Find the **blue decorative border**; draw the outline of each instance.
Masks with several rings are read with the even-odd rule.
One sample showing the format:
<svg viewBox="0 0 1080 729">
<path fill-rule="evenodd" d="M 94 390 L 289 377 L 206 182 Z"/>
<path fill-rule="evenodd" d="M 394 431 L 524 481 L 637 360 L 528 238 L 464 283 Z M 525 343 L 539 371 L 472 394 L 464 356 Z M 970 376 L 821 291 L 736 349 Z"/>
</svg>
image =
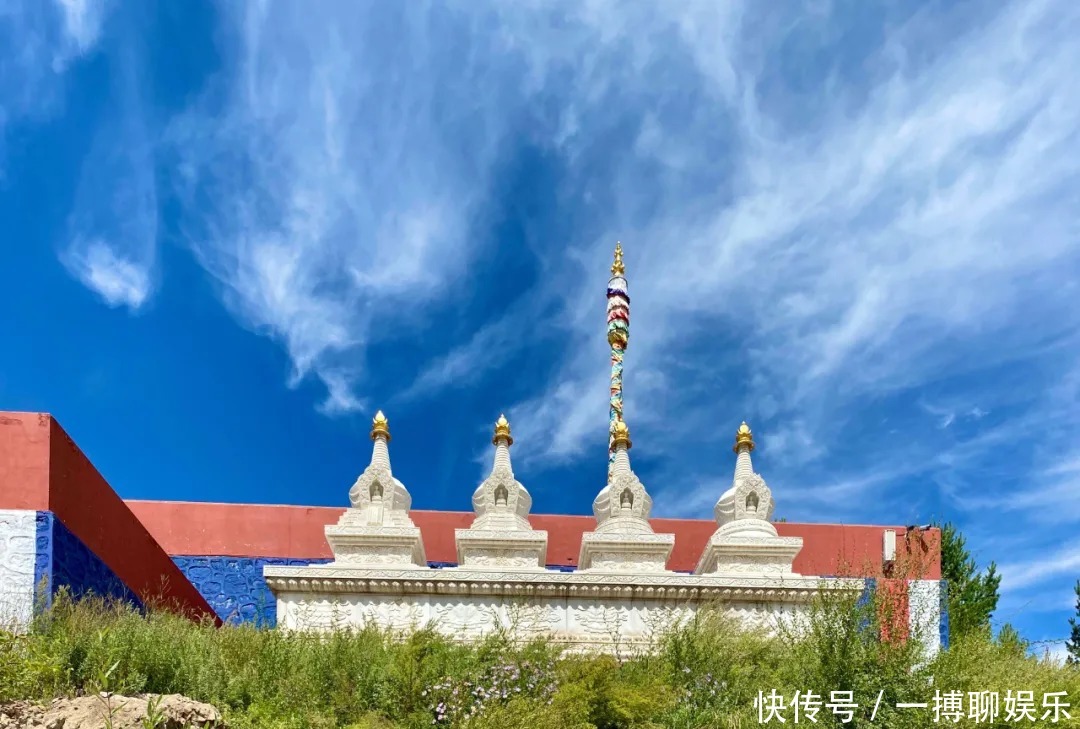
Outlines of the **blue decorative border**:
<svg viewBox="0 0 1080 729">
<path fill-rule="evenodd" d="M 949 582 L 944 579 L 939 579 L 940 620 L 939 633 L 940 645 L 943 650 L 948 648 L 950 643 L 949 637 L 950 629 L 950 621 L 948 599 Z"/>
<path fill-rule="evenodd" d="M 870 604 L 872 600 L 877 587 L 877 582 L 876 578 L 864 578 L 864 587 L 856 603 L 859 608 L 863 608 Z M 870 629 L 873 624 L 873 619 L 868 615 L 861 619 L 860 629 L 864 631 Z M 880 636 L 875 637 L 880 638 Z"/>
<path fill-rule="evenodd" d="M 53 545 L 52 540 L 54 516 L 50 511 L 38 511 L 35 515 L 35 563 L 34 586 L 34 608 L 35 612 L 46 610 L 51 606 L 53 593 L 51 584 L 52 580 Z"/>
</svg>

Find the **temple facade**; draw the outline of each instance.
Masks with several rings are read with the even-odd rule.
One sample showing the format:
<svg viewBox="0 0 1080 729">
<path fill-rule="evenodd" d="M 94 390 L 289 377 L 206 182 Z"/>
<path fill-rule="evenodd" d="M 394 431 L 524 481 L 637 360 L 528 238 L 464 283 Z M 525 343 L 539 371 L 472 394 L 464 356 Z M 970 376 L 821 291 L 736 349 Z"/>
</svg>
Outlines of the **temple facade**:
<svg viewBox="0 0 1080 729">
<path fill-rule="evenodd" d="M 546 635 L 579 650 L 610 650 L 645 645 L 703 609 L 721 608 L 764 630 L 798 618 L 820 590 L 873 592 L 885 587 L 898 608 L 899 627 L 926 639 L 930 651 L 947 642 L 948 622 L 937 529 L 878 525 L 774 523 L 775 493 L 753 466 L 754 436 L 746 422 L 736 429 L 730 487 L 718 494 L 712 520 L 654 518 L 652 496 L 632 466 L 631 428 L 623 413 L 623 364 L 629 343 L 630 296 L 619 246 L 607 288 L 607 332 L 611 367 L 606 480 L 598 484 L 590 516 L 534 513 L 532 495 L 514 473 L 511 424 L 501 416 L 493 428 L 491 469 L 473 492 L 471 513 L 414 509 L 411 493 L 392 470 L 390 421 L 380 412 L 372 419 L 372 457 L 338 507 L 123 500 L 54 418 L 46 413 L 0 412 L 0 626 L 24 625 L 63 588 L 77 596 L 93 592 L 136 604 L 164 600 L 196 618 L 307 631 L 374 625 L 401 631 L 428 625 L 464 640 L 501 630 L 520 636 Z"/>
<path fill-rule="evenodd" d="M 591 504 L 596 527 L 582 534 L 575 571 L 547 570 L 548 533 L 530 525 L 531 495 L 513 474 L 511 424 L 501 415 L 494 427 L 492 469 L 473 494 L 474 517 L 470 526 L 454 530 L 457 564 L 436 569 L 427 567 L 421 533 L 408 516 L 411 499 L 405 486 L 392 475 L 389 455 L 390 427 L 381 411 L 373 418 L 371 462 L 349 492 L 350 508 L 324 533 L 334 555 L 331 563 L 299 567 L 267 566 L 263 575 L 276 600 L 276 624 L 290 630 L 328 630 L 373 626 L 398 631 L 428 627 L 469 640 L 500 630 L 522 639 L 542 634 L 578 650 L 612 650 L 649 645 L 702 609 L 724 609 L 756 629 L 773 630 L 783 621 L 793 626 L 821 590 L 864 591 L 864 578 L 800 574 L 792 567 L 804 544 L 800 536 L 781 536 L 771 521 L 775 507 L 772 490 L 752 466 L 753 433 L 744 421 L 737 430 L 733 447 L 735 458 L 731 487 L 719 495 L 714 511 L 716 527 L 697 557 L 692 574 L 668 568 L 677 535 L 655 531 L 651 523 L 652 497 L 631 466 L 631 434 L 623 413 L 622 372 L 629 336 L 629 295 L 620 245 L 617 249 L 608 287 L 608 341 L 611 348 L 608 477 Z M 923 610 L 920 619 L 936 626 L 940 614 Z"/>
<path fill-rule="evenodd" d="M 648 645 L 702 608 L 713 607 L 731 611 L 752 626 L 772 630 L 780 620 L 795 620 L 819 590 L 865 590 L 864 579 L 797 575 L 792 565 L 804 542 L 800 537 L 780 537 L 770 520 L 775 506 L 769 486 L 751 467 L 752 433 L 744 422 L 735 437 L 736 465 L 732 487 L 720 496 L 715 509 L 716 527 L 690 574 L 667 568 L 676 535 L 655 532 L 649 521 L 653 500 L 630 464 L 630 429 L 621 418 L 614 423 L 612 445 L 614 455 L 610 477 L 592 502 L 596 528 L 582 535 L 576 571 L 546 570 L 547 532 L 534 529 L 528 519 L 532 498 L 512 472 L 510 425 L 503 416 L 495 423 L 493 469 L 473 495 L 475 518 L 470 527 L 455 530 L 458 565 L 439 568 L 427 567 L 420 530 L 409 520 L 409 491 L 393 477 L 388 453 L 389 423 L 380 411 L 372 422 L 373 459 L 350 491 L 350 506 L 336 523 L 324 529 L 335 559 L 327 564 L 297 567 L 269 566 L 264 569 L 265 581 L 276 597 L 277 625 L 292 630 L 332 630 L 372 625 L 401 632 L 429 625 L 454 637 L 477 638 L 501 629 L 522 639 L 542 634 L 580 650 L 610 650 Z"/>
</svg>

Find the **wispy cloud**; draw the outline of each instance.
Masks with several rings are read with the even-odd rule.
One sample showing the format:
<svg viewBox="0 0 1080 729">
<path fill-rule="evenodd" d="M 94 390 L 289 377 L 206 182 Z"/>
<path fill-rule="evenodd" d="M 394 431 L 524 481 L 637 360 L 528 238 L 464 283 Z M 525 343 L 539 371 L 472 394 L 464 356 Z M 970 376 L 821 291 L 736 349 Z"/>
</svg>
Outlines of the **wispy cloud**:
<svg viewBox="0 0 1080 729">
<path fill-rule="evenodd" d="M 71 57 L 81 55 L 93 48 L 100 36 L 102 25 L 107 13 L 109 3 L 105 0 L 55 0 L 60 12 L 65 42 L 54 57 L 52 65 L 54 70 L 62 70 Z"/>
<path fill-rule="evenodd" d="M 1036 559 L 1003 564 L 1000 569 L 1002 577 L 1001 588 L 1002 593 L 1014 592 L 1064 574 L 1072 576 L 1080 573 L 1080 542 L 1074 540 L 1049 553 L 1042 552 Z"/>
<path fill-rule="evenodd" d="M 634 322 L 628 364 L 648 371 L 675 351 L 716 359 L 716 348 L 706 343 L 722 330 L 740 341 L 744 368 L 727 382 L 727 421 L 734 423 L 769 403 L 769 419 L 801 424 L 805 433 L 836 432 L 852 404 L 940 380 L 946 374 L 983 370 L 1077 326 L 1069 281 L 1077 265 L 1075 195 L 1080 108 L 1067 76 L 1080 51 L 1070 40 L 1079 20 L 1072 5 L 1015 3 L 951 40 L 935 35 L 932 20 L 918 16 L 886 32 L 880 48 L 859 61 L 876 72 L 845 79 L 839 63 L 816 69 L 828 106 L 809 121 L 777 100 L 774 86 L 802 98 L 769 62 L 792 64 L 800 59 L 765 53 L 776 46 L 817 48 L 828 39 L 791 28 L 769 34 L 770 23 L 742 23 L 719 66 L 700 67 L 701 77 L 681 75 L 681 90 L 714 101 L 689 134 L 673 132 L 674 121 L 652 121 L 640 130 L 638 152 L 611 182 L 618 210 L 633 210 L 647 168 L 659 179 L 706 169 L 707 125 L 731 124 L 737 140 L 727 151 L 733 173 L 684 197 L 660 194 L 651 214 L 628 242 L 618 229 L 629 217 L 613 216 L 599 246 L 623 236 L 628 249 Z M 703 428 L 716 411 L 681 407 L 711 391 L 714 380 L 685 381 L 663 426 L 646 434 L 671 446 Z M 544 418 L 543 404 L 597 379 L 602 364 L 571 357 L 547 392 L 521 409 L 523 417 Z M 561 417 L 582 427 L 578 432 L 557 431 L 562 442 L 587 444 L 586 432 L 603 428 L 603 414 L 582 399 Z M 701 50 L 691 44 L 651 44 L 634 62 L 653 68 L 676 67 L 684 51 L 699 59 Z M 597 34 L 597 54 L 622 52 L 613 24 Z M 628 420 L 644 409 L 630 373 L 627 378 Z M 802 453 L 820 457 L 829 452 L 805 437 Z M 577 286 L 559 281 L 565 290 L 602 287 L 598 276 Z M 592 320 L 581 325 L 581 339 L 598 336 Z M 916 60 L 915 49 L 930 41 L 936 52 Z M 653 90 L 646 76 L 633 88 L 645 97 Z M 818 19 L 845 33 L 842 17 Z"/>
<path fill-rule="evenodd" d="M 44 119 L 54 114 L 62 106 L 64 73 L 72 62 L 94 49 L 109 9 L 107 0 L 13 0 L 0 5 L 0 180 L 3 179 L 5 139 L 9 126 Z"/>
<path fill-rule="evenodd" d="M 151 282 L 146 268 L 138 262 L 134 262 L 120 257 L 116 250 L 107 243 L 99 239 L 76 238 L 62 259 L 72 272 L 86 286 L 99 294 L 109 306 L 125 306 L 137 310 L 147 299 L 151 290 Z"/>
<path fill-rule="evenodd" d="M 68 221 L 69 239 L 61 251 L 61 260 L 71 273 L 110 306 L 124 306 L 133 311 L 143 306 L 152 295 L 157 279 L 159 204 L 156 177 L 156 132 L 146 123 L 138 58 L 130 45 L 121 45 L 110 53 L 112 87 L 107 92 L 112 102 L 110 112 L 101 120 L 89 152 L 83 160 L 74 202 Z M 81 23 L 90 22 L 80 17 L 70 22 Z"/>
<path fill-rule="evenodd" d="M 114 108 L 97 133 L 91 149 L 83 164 L 68 227 L 68 239 L 60 245 L 60 260 L 71 274 L 111 306 L 138 309 L 150 298 L 154 284 L 158 211 L 152 152 L 153 139 L 143 124 L 143 106 L 138 97 L 137 60 L 129 56 L 114 58 L 114 88 L 101 90 L 111 98 Z M 111 5 L 107 0 L 56 0 L 52 2 L 13 2 L 0 7 L 0 88 L 0 179 L 3 175 L 4 143 L 8 126 L 47 118 L 63 107 L 65 75 L 74 62 L 95 50 Z"/>
<path fill-rule="evenodd" d="M 522 102 L 511 75 L 496 73 L 502 40 L 485 15 L 447 9 L 430 14 L 419 6 L 322 5 L 317 23 L 299 6 L 251 3 L 225 18 L 225 32 L 236 48 L 217 87 L 172 126 L 169 136 L 181 174 L 177 186 L 186 206 L 185 232 L 193 251 L 220 283 L 225 301 L 243 323 L 282 342 L 292 358 L 295 383 L 313 374 L 328 387 L 326 411 L 345 412 L 362 406 L 363 397 L 353 393 L 369 372 L 363 358 L 370 344 L 392 337 L 401 326 L 423 321 L 431 306 L 467 268 L 478 244 L 467 233 L 490 179 L 500 145 L 514 123 Z M 417 388 L 426 389 L 459 369 L 453 357 L 444 360 L 444 374 L 429 373 Z"/>
<path fill-rule="evenodd" d="M 533 489 L 543 471 L 604 469 L 608 376 L 603 293 L 614 240 L 626 246 L 634 318 L 626 364 L 626 417 L 635 438 L 634 462 L 655 499 L 657 515 L 704 516 L 731 479 L 731 432 L 745 418 L 758 434 L 756 460 L 786 516 L 818 520 L 904 521 L 946 517 L 961 520 L 980 559 L 1008 539 L 1012 592 L 1059 582 L 1077 566 L 1066 549 L 1039 563 L 1049 543 L 1066 544 L 1080 515 L 1074 445 L 1080 441 L 1080 283 L 1080 102 L 1072 69 L 1080 66 L 1080 6 L 1066 0 L 1015 1 L 993 5 L 883 4 L 856 15 L 831 2 L 801 8 L 797 17 L 771 3 L 523 2 L 244 4 L 222 6 L 216 35 L 223 65 L 161 135 L 155 109 L 105 24 L 107 3 L 69 0 L 0 6 L 0 73 L 0 128 L 52 112 L 62 101 L 62 74 L 80 58 L 108 45 L 111 105 L 84 162 L 60 260 L 109 305 L 140 310 L 168 277 L 159 264 L 159 204 L 175 202 L 178 236 L 216 283 L 222 301 L 240 324 L 281 344 L 291 361 L 290 386 L 314 381 L 328 416 L 364 410 L 373 400 L 411 405 L 455 391 L 506 399 L 515 434 L 515 465 Z M 527 247 L 533 269 L 519 279 L 490 263 L 510 244 Z M 489 286 L 507 294 L 461 314 Z M 544 203 L 522 202 L 537 186 L 554 188 Z M 524 374 L 508 371 L 522 361 L 543 362 Z"/>
</svg>

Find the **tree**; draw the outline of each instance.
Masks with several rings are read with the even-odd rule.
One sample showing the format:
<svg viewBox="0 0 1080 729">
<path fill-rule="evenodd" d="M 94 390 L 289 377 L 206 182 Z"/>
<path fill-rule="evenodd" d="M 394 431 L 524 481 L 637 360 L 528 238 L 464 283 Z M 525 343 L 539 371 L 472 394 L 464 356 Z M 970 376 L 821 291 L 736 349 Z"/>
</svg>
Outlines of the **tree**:
<svg viewBox="0 0 1080 729">
<path fill-rule="evenodd" d="M 1069 655 L 1068 662 L 1074 665 L 1080 664 L 1080 581 L 1077 582 L 1074 588 L 1076 596 L 1076 615 L 1068 621 L 1071 628 L 1070 638 L 1066 642 L 1066 648 Z"/>
<path fill-rule="evenodd" d="M 996 564 L 991 562 L 985 572 L 979 572 L 974 559 L 967 549 L 964 538 L 952 523 L 941 524 L 941 558 L 942 578 L 947 581 L 949 629 L 950 642 L 973 630 L 989 630 L 991 617 L 999 600 L 1000 575 L 996 573 Z"/>
<path fill-rule="evenodd" d="M 1019 656 L 1025 656 L 1030 645 L 1011 624 L 1007 623 L 1000 628 L 997 638 L 998 644 L 1013 653 Z"/>
</svg>

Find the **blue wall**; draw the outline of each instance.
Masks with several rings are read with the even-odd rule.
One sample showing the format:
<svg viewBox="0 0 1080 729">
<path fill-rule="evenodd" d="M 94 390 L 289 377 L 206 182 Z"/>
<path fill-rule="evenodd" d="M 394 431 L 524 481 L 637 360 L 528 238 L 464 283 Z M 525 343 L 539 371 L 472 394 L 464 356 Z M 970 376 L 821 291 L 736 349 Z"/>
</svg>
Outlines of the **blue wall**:
<svg viewBox="0 0 1080 729">
<path fill-rule="evenodd" d="M 271 558 L 197 556 L 174 556 L 173 560 L 199 591 L 222 620 L 233 623 L 253 623 L 260 626 L 271 627 L 276 626 L 276 602 L 263 577 L 263 567 L 268 565 L 283 566 L 302 566 L 328 563 L 328 559 L 314 560 Z"/>
<path fill-rule="evenodd" d="M 37 512 L 36 519 L 35 598 L 38 609 L 50 606 L 53 597 L 62 586 L 67 588 L 74 597 L 82 597 L 90 594 L 122 600 L 142 608 L 142 602 L 113 572 L 107 565 L 76 536 L 50 511 Z"/>
</svg>

